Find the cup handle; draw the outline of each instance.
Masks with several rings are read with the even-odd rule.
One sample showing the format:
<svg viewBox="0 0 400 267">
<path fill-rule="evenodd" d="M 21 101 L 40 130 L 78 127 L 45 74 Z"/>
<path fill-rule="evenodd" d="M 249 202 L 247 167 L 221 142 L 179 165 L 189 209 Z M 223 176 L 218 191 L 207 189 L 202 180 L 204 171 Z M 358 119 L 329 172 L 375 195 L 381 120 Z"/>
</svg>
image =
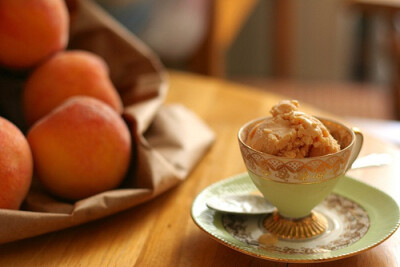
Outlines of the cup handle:
<svg viewBox="0 0 400 267">
<path fill-rule="evenodd" d="M 351 152 L 349 163 L 348 167 L 347 167 L 346 171 L 350 169 L 352 165 L 357 158 L 359 154 L 362 147 L 364 138 L 362 132 L 357 127 L 353 127 L 352 129 L 355 134 L 355 143 L 353 148 Z"/>
</svg>

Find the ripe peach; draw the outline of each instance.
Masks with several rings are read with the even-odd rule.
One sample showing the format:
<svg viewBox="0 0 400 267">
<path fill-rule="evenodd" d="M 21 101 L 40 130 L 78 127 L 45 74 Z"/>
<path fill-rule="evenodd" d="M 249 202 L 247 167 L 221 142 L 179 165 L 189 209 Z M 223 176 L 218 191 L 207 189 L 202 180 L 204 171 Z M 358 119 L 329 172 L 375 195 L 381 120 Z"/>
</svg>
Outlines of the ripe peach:
<svg viewBox="0 0 400 267">
<path fill-rule="evenodd" d="M 107 103 L 119 113 L 122 113 L 123 105 L 119 95 L 108 76 L 108 67 L 102 58 L 90 52 L 75 50 L 77 51 L 67 51 L 59 52 L 50 59 L 36 69 L 28 79 L 23 91 L 23 107 L 25 119 L 28 125 L 32 125 L 36 121 L 56 107 L 68 98 L 72 96 L 83 95 L 94 97 Z"/>
<path fill-rule="evenodd" d="M 12 68 L 20 69 L 32 67 L 36 65 L 55 52 L 65 49 L 68 42 L 69 26 L 69 22 L 68 11 L 66 6 L 64 0 L 0 0 L 0 64 Z"/>
<path fill-rule="evenodd" d="M 20 206 L 27 194 L 31 183 L 33 166 L 31 150 L 25 137 L 19 129 L 12 123 L 4 118 L 0 117 L 0 194 L 0 208 L 9 209 L 19 209 Z"/>
<path fill-rule="evenodd" d="M 48 191 L 57 196 L 68 199 L 81 199 L 118 186 L 124 177 L 130 164 L 131 146 L 131 136 L 128 128 L 121 116 L 106 104 L 92 97 L 78 96 L 67 100 L 32 126 L 27 135 L 28 141 L 31 147 L 34 161 L 35 174 L 38 179 Z"/>
</svg>

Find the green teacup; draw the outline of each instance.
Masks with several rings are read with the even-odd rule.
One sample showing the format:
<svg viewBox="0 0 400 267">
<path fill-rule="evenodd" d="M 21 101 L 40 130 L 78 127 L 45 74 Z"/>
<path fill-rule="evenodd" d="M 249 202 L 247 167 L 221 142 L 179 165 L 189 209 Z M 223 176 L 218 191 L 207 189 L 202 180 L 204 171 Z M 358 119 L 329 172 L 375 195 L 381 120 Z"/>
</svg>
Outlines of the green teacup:
<svg viewBox="0 0 400 267">
<path fill-rule="evenodd" d="M 320 234 L 325 230 L 327 222 L 323 215 L 312 211 L 333 189 L 341 177 L 345 174 L 359 154 L 363 141 L 362 133 L 356 129 L 352 130 L 340 123 L 325 119 L 318 119 L 325 125 L 342 148 L 339 152 L 322 156 L 297 159 L 298 158 L 287 158 L 270 155 L 253 149 L 244 142 L 250 129 L 256 124 L 266 118 L 261 118 L 247 123 L 239 130 L 238 137 L 241 152 L 250 177 L 265 198 L 277 208 L 277 213 L 265 221 L 265 227 L 271 232 L 282 238 L 296 239 L 307 238 Z"/>
</svg>

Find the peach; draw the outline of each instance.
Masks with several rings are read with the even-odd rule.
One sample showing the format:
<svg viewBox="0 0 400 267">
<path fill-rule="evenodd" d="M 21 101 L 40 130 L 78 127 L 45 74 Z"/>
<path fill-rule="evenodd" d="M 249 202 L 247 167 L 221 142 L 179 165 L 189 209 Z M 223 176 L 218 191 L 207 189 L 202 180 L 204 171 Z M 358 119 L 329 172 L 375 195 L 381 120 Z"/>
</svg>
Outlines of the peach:
<svg viewBox="0 0 400 267">
<path fill-rule="evenodd" d="M 32 178 L 33 166 L 31 150 L 25 137 L 19 129 L 12 123 L 4 118 L 0 117 L 0 194 L 0 208 L 9 209 L 19 209 L 29 190 Z"/>
<path fill-rule="evenodd" d="M 131 151 L 131 137 L 130 132 L 122 117 L 107 105 L 93 97 L 79 96 L 67 100 L 32 126 L 27 135 L 28 141 L 31 147 L 34 161 L 35 175 L 45 188 L 54 195 L 68 199 L 75 200 L 87 197 L 117 187 L 124 177 L 129 167 Z"/>
<path fill-rule="evenodd" d="M 113 85 L 108 75 L 108 67 L 102 58 L 90 52 L 77 50 L 59 52 L 35 70 L 28 79 L 24 87 L 22 99 L 25 120 L 28 125 L 32 125 L 36 121 L 48 113 L 68 98 L 73 96 L 82 95 L 94 97 L 105 102 L 119 113 L 122 113 L 123 107 L 121 99 L 117 91 Z"/>
<path fill-rule="evenodd" d="M 63 0 L 0 0 L 0 64 L 10 68 L 23 69 L 33 67 L 54 53 L 64 49 L 68 43 L 69 29 L 69 17 L 67 8 Z"/>
</svg>

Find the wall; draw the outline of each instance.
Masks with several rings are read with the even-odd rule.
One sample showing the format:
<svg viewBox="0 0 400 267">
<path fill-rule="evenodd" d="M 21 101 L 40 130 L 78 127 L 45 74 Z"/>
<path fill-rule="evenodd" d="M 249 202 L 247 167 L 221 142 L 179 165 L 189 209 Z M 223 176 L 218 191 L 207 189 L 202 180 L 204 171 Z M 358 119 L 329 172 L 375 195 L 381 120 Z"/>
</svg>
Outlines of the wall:
<svg viewBox="0 0 400 267">
<path fill-rule="evenodd" d="M 355 43 L 357 32 L 356 24 L 358 15 L 348 9 L 344 0 L 292 0 L 293 14 L 294 41 L 293 46 L 292 78 L 303 80 L 347 80 L 351 78 L 354 61 Z M 263 75 L 268 77 L 272 75 L 272 64 L 271 60 L 273 51 L 271 42 L 273 19 L 273 0 L 261 0 L 252 16 L 244 27 L 228 53 L 228 72 L 229 76 Z"/>
</svg>

